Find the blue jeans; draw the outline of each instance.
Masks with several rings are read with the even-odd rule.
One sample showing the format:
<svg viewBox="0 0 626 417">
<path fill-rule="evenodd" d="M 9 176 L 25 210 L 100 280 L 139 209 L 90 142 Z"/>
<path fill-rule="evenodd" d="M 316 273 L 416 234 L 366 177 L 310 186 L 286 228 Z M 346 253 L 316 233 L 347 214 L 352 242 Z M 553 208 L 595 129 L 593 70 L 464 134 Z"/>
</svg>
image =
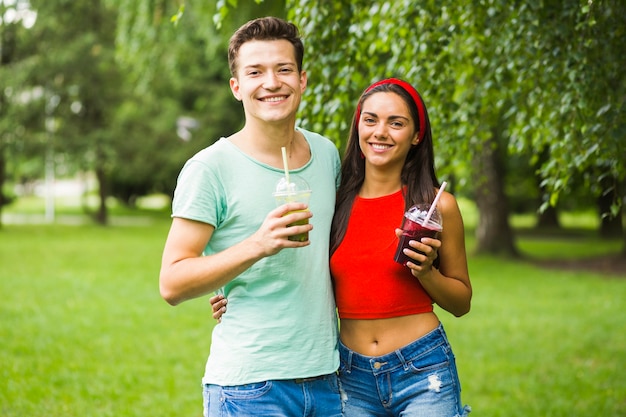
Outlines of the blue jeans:
<svg viewBox="0 0 626 417">
<path fill-rule="evenodd" d="M 305 417 L 342 417 L 342 406 L 337 375 L 333 374 L 312 378 L 289 380 L 274 380 L 235 386 L 223 386 L 208 384 L 204 386 L 203 394 L 204 400 L 204 417 Z"/>
<path fill-rule="evenodd" d="M 467 406 L 462 406 L 460 396 L 461 390 L 454 356 L 442 326 L 436 329 L 408 345 L 388 354 L 377 357 L 363 356 L 351 350 L 339 342 L 340 362 L 339 375 L 342 389 L 347 398 L 344 408 L 344 417 L 378 416 L 383 417 L 395 416 L 428 417 L 456 417 L 467 416 L 471 409 Z"/>
</svg>

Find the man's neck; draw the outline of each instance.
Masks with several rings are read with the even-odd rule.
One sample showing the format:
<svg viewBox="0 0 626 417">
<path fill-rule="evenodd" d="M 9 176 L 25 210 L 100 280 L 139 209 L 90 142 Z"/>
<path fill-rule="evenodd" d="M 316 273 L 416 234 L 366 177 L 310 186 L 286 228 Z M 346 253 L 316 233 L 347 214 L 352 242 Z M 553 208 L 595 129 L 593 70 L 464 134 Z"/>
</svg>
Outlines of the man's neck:
<svg viewBox="0 0 626 417">
<path fill-rule="evenodd" d="M 260 161 L 272 166 L 279 168 L 283 167 L 281 147 L 285 147 L 287 155 L 291 158 L 298 135 L 295 129 L 295 122 L 291 123 L 282 123 L 272 124 L 266 123 L 261 126 L 248 122 L 241 130 L 230 137 L 231 142 L 240 148 L 243 152 Z M 296 168 L 302 164 L 294 162 L 294 166 L 291 168 Z"/>
<path fill-rule="evenodd" d="M 253 142 L 255 146 L 261 149 L 273 149 L 283 147 L 288 147 L 293 141 L 295 134 L 295 120 L 291 122 L 267 123 L 260 124 L 248 121 L 239 133 L 241 134 L 244 141 L 249 142 Z"/>
</svg>

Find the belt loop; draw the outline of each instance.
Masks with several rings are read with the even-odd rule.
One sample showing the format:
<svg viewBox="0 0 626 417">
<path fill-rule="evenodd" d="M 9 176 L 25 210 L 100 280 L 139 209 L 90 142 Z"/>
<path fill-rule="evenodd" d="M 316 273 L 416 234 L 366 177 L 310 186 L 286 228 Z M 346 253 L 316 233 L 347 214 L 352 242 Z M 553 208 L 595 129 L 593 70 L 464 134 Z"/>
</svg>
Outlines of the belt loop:
<svg viewBox="0 0 626 417">
<path fill-rule="evenodd" d="M 399 349 L 395 351 L 395 353 L 403 365 L 404 370 L 408 370 L 409 365 L 408 364 L 408 363 L 405 359 L 400 349 Z"/>
<path fill-rule="evenodd" d="M 348 352 L 347 359 L 346 367 L 347 372 L 351 372 L 352 364 L 353 351 L 352 350 L 348 348 L 347 351 Z"/>
</svg>

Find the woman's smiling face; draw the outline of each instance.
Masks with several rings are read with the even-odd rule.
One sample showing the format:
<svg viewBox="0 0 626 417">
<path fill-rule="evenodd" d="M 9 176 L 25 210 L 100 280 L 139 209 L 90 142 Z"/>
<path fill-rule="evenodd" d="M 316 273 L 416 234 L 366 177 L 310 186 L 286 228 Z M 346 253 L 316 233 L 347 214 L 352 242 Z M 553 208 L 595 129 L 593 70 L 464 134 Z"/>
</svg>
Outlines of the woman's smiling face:
<svg viewBox="0 0 626 417">
<path fill-rule="evenodd" d="M 398 94 L 389 92 L 379 92 L 371 95 L 363 102 L 358 126 L 359 144 L 367 163 L 375 166 L 388 167 L 395 166 L 401 169 L 403 165 L 410 148 L 418 143 L 418 133 L 415 127 L 416 125 L 404 100 Z"/>
</svg>

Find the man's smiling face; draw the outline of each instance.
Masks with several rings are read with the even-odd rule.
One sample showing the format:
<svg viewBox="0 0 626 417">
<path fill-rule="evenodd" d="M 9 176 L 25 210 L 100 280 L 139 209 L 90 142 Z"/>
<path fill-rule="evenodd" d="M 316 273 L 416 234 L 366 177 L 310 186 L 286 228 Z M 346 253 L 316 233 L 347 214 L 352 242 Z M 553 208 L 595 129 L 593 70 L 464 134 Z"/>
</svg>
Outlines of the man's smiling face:
<svg viewBox="0 0 626 417">
<path fill-rule="evenodd" d="M 230 79 L 230 85 L 234 96 L 243 103 L 246 118 L 252 118 L 268 122 L 278 122 L 294 117 L 300 104 L 302 94 L 306 86 L 306 75 L 304 71 L 300 72 L 297 65 L 294 48 L 292 44 L 286 40 L 273 40 L 271 41 L 253 41 L 247 42 L 240 47 L 237 59 L 237 76 Z"/>
</svg>

